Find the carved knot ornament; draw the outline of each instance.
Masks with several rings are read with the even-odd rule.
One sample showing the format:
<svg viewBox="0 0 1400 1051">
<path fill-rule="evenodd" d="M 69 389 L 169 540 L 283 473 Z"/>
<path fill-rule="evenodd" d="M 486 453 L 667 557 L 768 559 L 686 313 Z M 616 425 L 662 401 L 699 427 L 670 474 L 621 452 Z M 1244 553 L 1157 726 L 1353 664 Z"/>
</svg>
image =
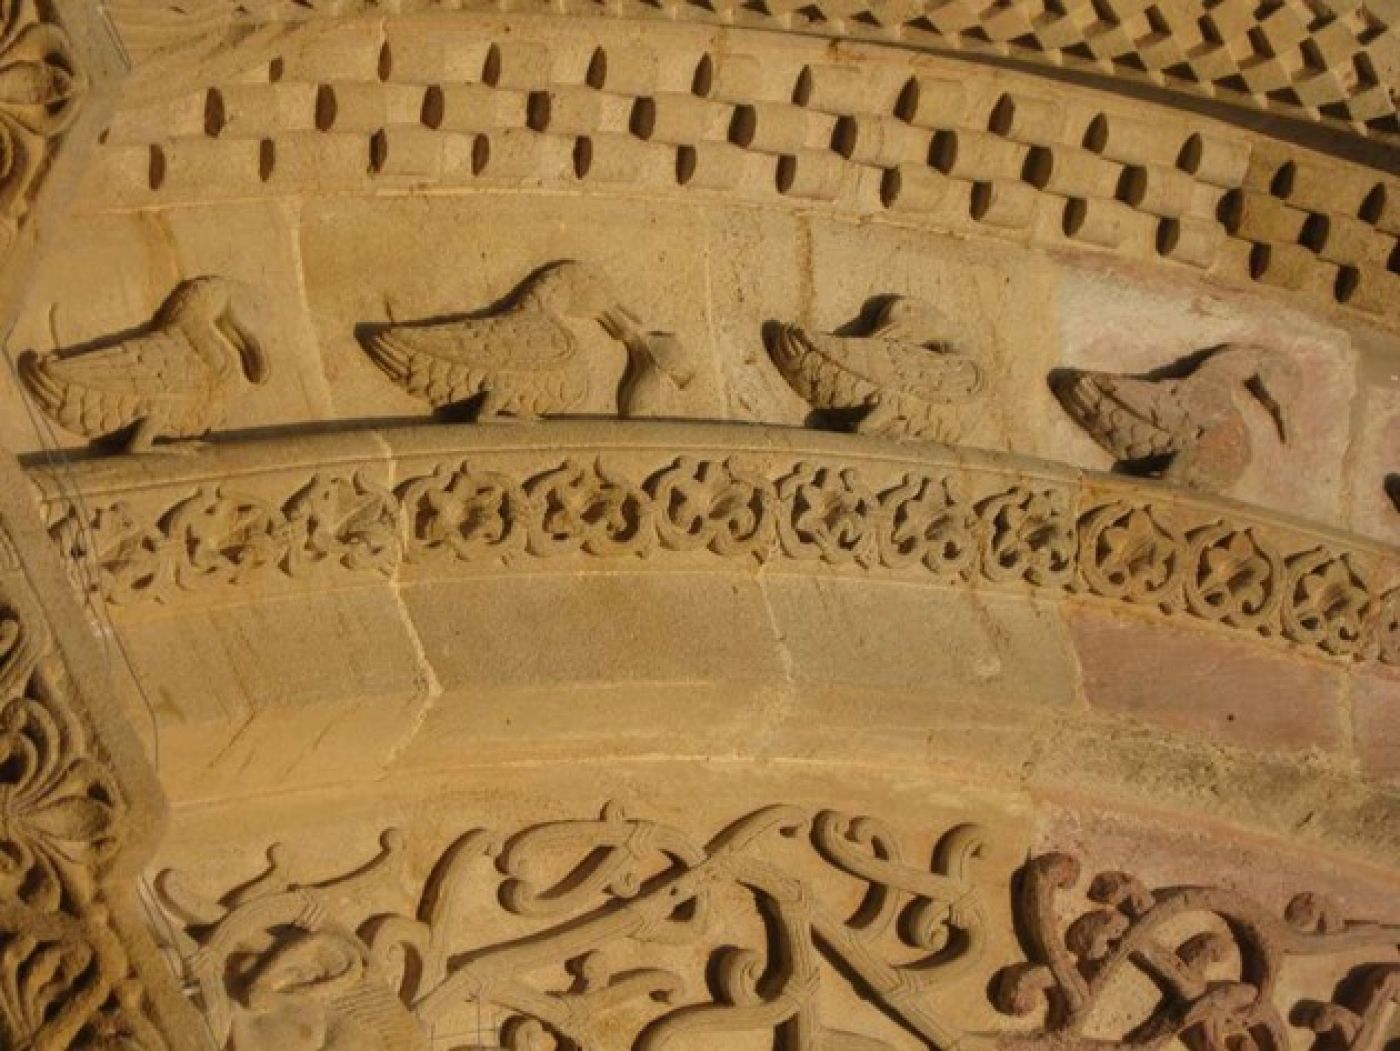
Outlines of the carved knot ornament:
<svg viewBox="0 0 1400 1051">
<path fill-rule="evenodd" d="M 1348 922 L 1316 894 L 1298 894 L 1279 917 L 1244 895 L 1219 887 L 1191 886 L 1151 890 L 1128 872 L 1100 872 L 1086 888 L 1090 906 L 1067 920 L 1059 903 L 1080 882 L 1081 864 L 1068 854 L 1052 853 L 1033 858 L 1023 869 L 1016 890 L 1016 912 L 1029 962 L 1002 969 L 992 987 L 996 1007 L 1010 1015 L 1040 1014 L 1044 1021 L 1040 1030 L 1006 1035 L 998 1043 L 1008 1051 L 1086 1051 L 1113 1048 L 1153 1049 L 1177 1042 L 1201 1051 L 1287 1051 L 1305 1046 L 1294 1034 L 1299 1028 L 1316 1033 L 1315 1047 L 1344 1051 L 1382 1051 L 1389 1019 L 1400 995 L 1400 925 Z M 1293 962 L 1301 958 L 1336 960 L 1341 979 L 1301 997 Z M 1133 977 L 1147 982 L 1154 995 L 1136 998 L 1129 991 Z"/>
<path fill-rule="evenodd" d="M 876 817 L 779 804 L 755 810 L 703 842 L 674 826 L 630 817 L 612 803 L 596 819 L 551 821 L 506 836 L 476 829 L 439 853 L 415 906 L 385 913 L 366 903 L 402 893 L 408 844 L 398 831 L 385 832 L 379 857 L 340 876 L 312 883 L 293 880 L 286 849 L 273 848 L 264 873 L 210 900 L 173 871 L 156 882 L 217 1038 L 236 1051 L 290 1051 L 324 1047 L 420 1051 L 429 1035 L 518 1051 L 654 1051 L 674 1047 L 770 1046 L 786 1051 L 889 1051 L 910 1046 L 1018 1051 L 1144 1051 L 1179 1041 L 1199 1051 L 1304 1051 L 1297 1031 L 1315 1033 L 1318 1050 L 1380 1051 L 1400 986 L 1400 927 L 1345 921 L 1317 895 L 1298 895 L 1281 918 L 1242 894 L 1216 887 L 1149 888 L 1125 872 L 1103 872 L 1088 886 L 1089 909 L 1065 918 L 1058 901 L 1079 882 L 1079 863 L 1063 853 L 1035 857 L 1013 876 L 1012 915 L 993 924 L 986 902 L 1003 894 L 982 870 L 988 833 L 963 824 L 937 838 L 929 865 L 915 860 L 906 842 Z M 987 989 L 998 1011 L 1041 1018 L 1039 1027 L 966 1032 L 948 1021 L 960 1002 Z M 999 969 L 984 956 L 1015 927 L 1030 959 Z"/>
<path fill-rule="evenodd" d="M 631 818 L 612 803 L 594 820 L 557 820 L 505 836 L 472 830 L 442 851 L 414 909 L 361 916 L 352 909 L 376 883 L 395 883 L 405 844 L 398 832 L 385 833 L 380 857 L 340 878 L 297 884 L 288 874 L 285 850 L 275 849 L 267 872 L 212 901 L 195 892 L 178 873 L 166 872 L 156 881 L 161 899 L 180 925 L 182 944 L 217 1038 L 236 1051 L 299 1051 L 304 1047 L 426 1049 L 425 1033 L 478 1033 L 478 1042 L 519 1050 L 628 1048 L 649 1051 L 676 1046 L 722 1046 L 727 1039 L 763 1034 L 784 1048 L 884 1047 L 836 1027 L 823 1009 L 823 987 L 855 979 L 872 1006 L 931 1047 L 949 1047 L 958 1034 L 945 1022 L 942 989 L 967 974 L 981 954 L 986 920 L 971 878 L 984 835 L 972 825 L 955 828 L 940 838 L 930 865 L 907 860 L 897 838 L 877 819 L 778 804 L 756 810 L 704 842 L 673 826 Z M 523 926 L 520 936 L 482 942 L 476 922 L 503 911 Z M 860 890 L 853 912 L 818 888 L 835 876 Z M 483 1010 L 496 1021 L 482 1034 Z"/>
</svg>

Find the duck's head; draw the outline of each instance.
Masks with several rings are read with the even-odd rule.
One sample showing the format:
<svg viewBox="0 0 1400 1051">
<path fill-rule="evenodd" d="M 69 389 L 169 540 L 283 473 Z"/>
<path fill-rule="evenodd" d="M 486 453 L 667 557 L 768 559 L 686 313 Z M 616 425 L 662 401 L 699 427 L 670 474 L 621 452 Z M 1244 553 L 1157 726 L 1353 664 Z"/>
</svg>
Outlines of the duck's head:
<svg viewBox="0 0 1400 1051">
<path fill-rule="evenodd" d="M 243 998 L 250 1009 L 263 1012 L 288 999 L 304 998 L 324 1001 L 355 987 L 363 981 L 367 966 L 365 951 L 357 940 L 346 932 L 333 930 L 297 933 L 289 942 L 274 949 L 261 964 L 248 983 Z"/>
<path fill-rule="evenodd" d="M 573 260 L 566 260 L 552 264 L 538 273 L 521 298 L 526 302 L 561 317 L 601 319 L 604 314 L 618 305 L 619 298 L 612 283 L 600 269 L 593 265 Z"/>
<path fill-rule="evenodd" d="M 216 276 L 202 276 L 182 282 L 166 300 L 156 318 L 157 327 L 175 326 L 198 332 L 216 334 L 219 345 L 236 355 L 242 372 L 251 383 L 262 386 L 270 377 L 270 364 L 260 342 L 240 317 L 250 311 L 251 295 L 249 290 L 239 282 Z"/>
<path fill-rule="evenodd" d="M 614 306 L 599 315 L 599 321 L 607 333 L 625 346 L 629 356 L 629 369 L 639 373 L 657 372 L 682 389 L 686 388 L 695 376 L 696 366 L 684 344 L 674 333 L 658 331 L 644 331 L 641 320 L 621 306 Z"/>
<path fill-rule="evenodd" d="M 1246 391 L 1266 409 L 1273 420 L 1281 443 L 1287 441 L 1286 409 L 1291 409 L 1302 390 L 1302 375 L 1296 363 L 1280 352 L 1253 345 L 1231 345 L 1217 352 L 1215 358 L 1219 366 L 1244 387 Z"/>
</svg>

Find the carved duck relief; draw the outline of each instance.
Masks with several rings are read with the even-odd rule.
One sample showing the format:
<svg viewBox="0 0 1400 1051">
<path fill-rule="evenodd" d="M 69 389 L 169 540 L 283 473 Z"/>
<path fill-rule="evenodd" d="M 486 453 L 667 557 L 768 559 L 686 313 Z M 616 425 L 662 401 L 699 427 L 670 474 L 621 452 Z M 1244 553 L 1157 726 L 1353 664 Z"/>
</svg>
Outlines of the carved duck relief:
<svg viewBox="0 0 1400 1051">
<path fill-rule="evenodd" d="M 897 439 L 905 438 L 955 442 L 966 425 L 966 413 L 982 399 L 987 389 L 985 370 L 953 336 L 951 322 L 934 306 L 912 298 L 896 297 L 885 303 L 867 332 L 860 335 L 813 333 L 794 323 L 775 328 L 767 342 L 771 358 L 791 387 L 817 411 L 858 415 L 854 428 L 859 433 Z"/>
<path fill-rule="evenodd" d="M 1067 413 L 1101 446 L 1124 465 L 1180 485 L 1203 489 L 1226 489 L 1240 480 L 1253 458 L 1250 431 L 1243 401 L 1252 397 L 1271 414 L 1281 442 L 1287 442 L 1285 407 L 1294 404 L 1302 380 L 1295 364 L 1286 357 L 1255 346 L 1229 344 L 1211 352 L 1185 376 L 1140 377 L 1073 369 L 1058 370 L 1050 376 L 1051 389 Z"/>
<path fill-rule="evenodd" d="M 694 373 L 682 343 L 670 333 L 644 331 L 643 323 L 627 309 L 607 276 L 593 265 L 565 260 L 536 273 L 518 288 L 511 306 L 487 316 L 460 316 L 447 319 L 362 326 L 358 338 L 373 361 L 402 388 L 438 408 L 478 400 L 476 419 L 489 420 L 502 416 L 533 418 L 566 413 L 581 406 L 589 394 L 590 369 L 581 337 L 583 327 L 595 325 L 627 350 L 628 366 L 618 391 L 618 412 L 623 418 L 651 413 L 668 392 L 688 386 Z"/>
<path fill-rule="evenodd" d="M 185 281 L 169 296 L 144 331 L 127 339 L 42 356 L 30 350 L 18 359 L 20 377 L 46 416 L 67 430 L 97 439 L 134 427 L 125 446 L 128 452 L 149 452 L 158 438 L 181 439 L 204 435 L 223 418 L 228 400 L 248 387 L 265 384 L 271 369 L 260 342 L 241 320 L 243 287 L 225 278 L 206 276 Z"/>
</svg>

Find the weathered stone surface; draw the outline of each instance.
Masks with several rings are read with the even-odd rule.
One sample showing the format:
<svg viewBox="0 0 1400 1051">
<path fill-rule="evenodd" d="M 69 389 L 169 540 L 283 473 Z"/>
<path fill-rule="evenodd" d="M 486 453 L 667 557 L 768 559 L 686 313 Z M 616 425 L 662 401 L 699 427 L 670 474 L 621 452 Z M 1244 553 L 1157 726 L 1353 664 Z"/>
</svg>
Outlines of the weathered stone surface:
<svg viewBox="0 0 1400 1051">
<path fill-rule="evenodd" d="M 1345 747 L 1342 695 L 1346 674 L 1328 666 L 1305 663 L 1286 656 L 1261 654 L 1247 646 L 1195 632 L 1171 633 L 1136 618 L 1106 616 L 1077 609 L 1066 616 L 1081 670 L 1083 695 L 1091 707 L 1226 743 L 1267 751 L 1337 751 Z"/>
<path fill-rule="evenodd" d="M 13 374 L 0 391 L 0 1046 L 33 1049 L 215 1047 L 222 1051 L 820 1049 L 1054 1051 L 1074 1047 L 1376 1051 L 1394 1025 L 1400 842 L 1400 517 L 1384 487 L 1397 457 L 1400 187 L 1393 174 L 1392 17 L 1374 4 L 1069 8 L 715 5 L 487 10 L 468 2 L 108 1 L 137 69 L 119 92 L 90 50 L 106 26 L 27 0 L 0 13 L 0 291 Z M 1097 68 L 1097 80 L 1040 76 L 1022 60 L 1038 55 Z M 1171 104 L 1186 72 L 1218 97 L 1208 113 Z M 935 42 L 1018 59 L 1012 67 L 927 52 Z M 62 214 L 49 187 L 81 175 L 75 208 Z M 1120 90 L 1144 71 L 1162 91 Z"/>
<path fill-rule="evenodd" d="M 1355 739 L 1362 770 L 1366 776 L 1393 784 L 1400 783 L 1400 677 L 1392 673 L 1357 675 L 1352 684 L 1352 715 Z"/>
</svg>

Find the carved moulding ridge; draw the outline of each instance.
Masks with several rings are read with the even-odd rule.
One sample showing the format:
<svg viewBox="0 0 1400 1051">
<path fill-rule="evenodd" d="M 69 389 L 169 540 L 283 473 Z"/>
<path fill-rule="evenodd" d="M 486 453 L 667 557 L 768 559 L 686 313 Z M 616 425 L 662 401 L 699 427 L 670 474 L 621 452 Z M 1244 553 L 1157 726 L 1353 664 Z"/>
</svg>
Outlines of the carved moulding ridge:
<svg viewBox="0 0 1400 1051">
<path fill-rule="evenodd" d="M 1079 881 L 1080 862 L 1067 854 L 1036 855 L 1012 875 L 1011 915 L 989 906 L 1005 894 L 1005 872 L 987 864 L 991 833 L 973 824 L 956 825 L 937 837 L 928 861 L 919 860 L 909 840 L 877 817 L 779 803 L 751 811 L 706 840 L 674 825 L 636 818 L 610 802 L 596 819 L 560 819 L 506 833 L 474 828 L 436 854 L 425 879 L 409 878 L 410 837 L 391 828 L 370 861 L 308 881 L 285 845 L 268 850 L 268 867 L 248 881 L 206 893 L 189 874 L 167 869 L 156 882 L 176 948 L 198 989 L 216 1039 L 235 1051 L 333 1046 L 411 1050 L 474 1033 L 477 1045 L 540 1051 L 628 1048 L 641 1051 L 755 1037 L 785 1051 L 992 1048 L 1154 1048 L 1178 1039 L 1190 1048 L 1304 1051 L 1310 1029 L 1318 1046 L 1377 1051 L 1400 985 L 1400 926 L 1348 921 L 1316 893 L 1297 894 L 1280 916 L 1243 893 L 1207 885 L 1152 889 L 1127 872 L 1102 872 L 1086 887 L 1087 906 L 1066 918 L 1060 906 Z M 1015 1022 L 970 1031 L 957 1021 L 985 988 L 998 1012 L 1040 1019 L 1034 1030 Z M 1134 993 L 1122 983 L 1130 970 L 1153 980 L 1151 995 Z M 1028 960 L 998 959 L 1014 928 Z"/>
<path fill-rule="evenodd" d="M 401 452 L 389 478 L 373 454 L 349 456 L 318 439 L 222 445 L 210 464 L 169 461 L 135 468 L 115 462 L 68 465 L 61 477 L 44 467 L 30 470 L 47 508 L 50 531 L 78 587 L 117 607 L 233 599 L 239 586 L 317 587 L 343 575 L 411 581 L 461 571 L 507 572 L 530 560 L 732 560 L 953 587 L 994 587 L 1127 604 L 1156 614 L 1288 643 L 1330 658 L 1400 664 L 1400 573 L 1392 550 L 1218 498 L 1145 482 L 1091 475 L 1015 457 L 885 443 L 839 435 L 633 422 L 624 443 L 606 425 L 553 422 L 522 433 L 466 426 L 434 428 L 426 450 L 421 431 L 381 431 Z"/>
<path fill-rule="evenodd" d="M 993 55 L 1029 65 L 1063 66 L 1096 76 L 1103 85 L 1119 80 L 1150 84 L 1184 95 L 1215 97 L 1240 108 L 1326 124 L 1360 135 L 1386 139 L 1397 134 L 1397 107 L 1390 75 L 1397 46 L 1392 12 L 1381 3 L 1350 4 L 1291 0 L 1263 10 L 1218 7 L 1202 0 L 1176 5 L 1136 5 L 1116 0 L 1087 11 L 1072 5 L 1054 9 L 1025 0 L 995 6 L 967 0 L 946 3 L 870 0 L 857 4 L 822 2 L 802 8 L 789 4 L 745 5 L 729 0 L 690 4 L 569 0 L 561 4 L 515 3 L 510 9 L 524 14 L 543 12 L 559 15 L 699 21 L 845 39 L 868 40 L 936 51 Z M 147 0 L 110 0 L 115 20 L 128 47 L 158 73 L 169 66 L 159 58 L 174 46 L 216 39 L 236 26 L 244 30 L 382 11 L 380 0 L 349 0 L 340 4 L 307 0 L 200 0 L 192 5 L 156 5 Z M 453 14 L 494 8 L 475 0 L 395 0 L 393 12 Z"/>
<path fill-rule="evenodd" d="M 84 198 L 94 211 L 236 199 L 439 191 L 453 196 L 500 190 L 665 193 L 701 206 L 723 199 L 811 210 L 1016 245 L 1120 257 L 1170 276 L 1288 296 L 1311 307 L 1396 327 L 1400 280 L 1395 253 L 1400 226 L 1400 186 L 1383 146 L 1333 155 L 1163 105 L 1002 69 L 852 43 L 835 59 L 817 42 L 753 32 L 741 20 L 722 29 L 657 23 L 640 43 L 624 24 L 582 19 L 568 29 L 591 46 L 566 48 L 540 19 L 461 11 L 448 18 L 344 19 L 333 32 L 283 32 L 279 45 L 246 55 L 236 71 L 203 68 L 168 78 L 174 98 L 131 99 L 116 117 Z"/>
</svg>

